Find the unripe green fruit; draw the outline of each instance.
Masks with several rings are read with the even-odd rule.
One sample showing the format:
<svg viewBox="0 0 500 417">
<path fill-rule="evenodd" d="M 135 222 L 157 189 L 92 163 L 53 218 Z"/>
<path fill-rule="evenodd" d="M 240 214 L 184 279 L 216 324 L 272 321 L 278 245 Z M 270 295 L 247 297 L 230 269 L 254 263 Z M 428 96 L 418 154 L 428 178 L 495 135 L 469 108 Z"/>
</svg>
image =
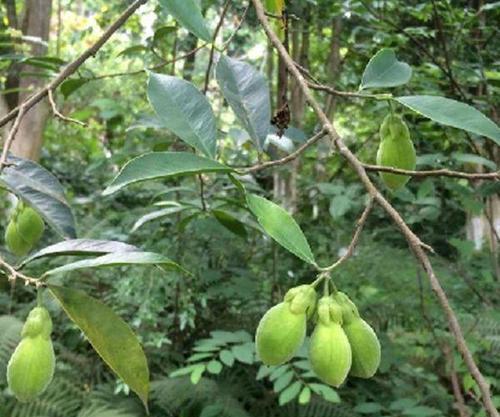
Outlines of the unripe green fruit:
<svg viewBox="0 0 500 417">
<path fill-rule="evenodd" d="M 306 332 L 306 313 L 293 313 L 291 310 L 290 302 L 285 301 L 273 307 L 267 311 L 260 321 L 256 333 L 256 348 L 258 356 L 263 363 L 267 365 L 280 365 L 291 359 L 295 353 L 300 347 L 304 340 Z"/>
<path fill-rule="evenodd" d="M 36 245 L 42 236 L 44 231 L 44 223 L 42 219 L 38 213 L 30 207 L 26 206 L 20 211 L 17 217 L 17 229 L 23 240 L 29 243 L 32 247 Z"/>
<path fill-rule="evenodd" d="M 352 359 L 351 348 L 347 337 L 339 323 L 332 322 L 326 325 L 319 321 L 311 337 L 309 352 L 309 356 L 312 368 L 318 377 L 324 382 L 336 387 L 340 386 L 345 380 L 350 370 Z"/>
<path fill-rule="evenodd" d="M 25 324 L 22 331 L 22 339 L 9 361 L 7 369 L 7 379 L 9 387 L 19 401 L 25 402 L 33 400 L 45 390 L 50 383 L 53 377 L 55 366 L 55 357 L 50 335 L 52 328 L 52 322 L 46 309 L 38 307 L 31 311 Z"/>
<path fill-rule="evenodd" d="M 341 292 L 337 292 L 334 299 L 341 305 L 343 318 L 343 327 L 351 346 L 352 352 L 352 366 L 350 371 L 350 375 L 362 378 L 369 378 L 373 376 L 380 365 L 381 355 L 381 349 L 380 344 L 375 332 L 369 324 L 361 318 L 355 304 L 351 301 L 347 295 Z"/>
<path fill-rule="evenodd" d="M 376 372 L 380 364 L 381 356 L 381 349 L 380 344 L 375 332 L 367 322 L 360 318 L 356 318 L 348 324 L 344 326 L 344 330 L 350 343 L 352 351 L 352 366 L 350 371 L 350 375 L 362 378 L 371 378 Z"/>
<path fill-rule="evenodd" d="M 31 249 L 31 245 L 22 238 L 17 229 L 17 225 L 15 221 L 11 220 L 8 224 L 5 234 L 5 242 L 7 247 L 10 252 L 17 256 L 23 256 L 27 254 Z"/>
<path fill-rule="evenodd" d="M 351 347 L 346 335 L 341 326 L 342 317 L 341 308 L 337 302 L 332 298 L 328 297 L 323 297 L 318 303 L 318 321 L 311 338 L 309 350 L 309 355 L 312 368 L 318 377 L 325 383 L 338 387 L 343 383 L 347 376 L 351 367 L 352 359 Z"/>
<path fill-rule="evenodd" d="M 411 139 L 409 130 L 403 119 L 397 115 L 390 114 L 385 117 L 382 123 L 380 130 L 380 137 L 381 141 L 378 149 L 376 161 L 378 165 L 407 170 L 414 170 L 416 165 L 416 153 Z M 406 184 L 410 177 L 406 175 L 393 174 L 384 172 L 380 172 L 380 176 L 387 187 L 394 191 Z"/>
</svg>

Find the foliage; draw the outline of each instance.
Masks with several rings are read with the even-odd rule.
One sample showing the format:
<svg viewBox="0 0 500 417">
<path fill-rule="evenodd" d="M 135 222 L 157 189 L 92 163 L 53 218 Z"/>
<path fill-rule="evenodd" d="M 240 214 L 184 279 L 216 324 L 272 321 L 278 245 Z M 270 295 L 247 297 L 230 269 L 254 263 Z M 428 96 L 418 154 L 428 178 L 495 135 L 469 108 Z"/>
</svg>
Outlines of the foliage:
<svg viewBox="0 0 500 417">
<path fill-rule="evenodd" d="M 51 289 L 40 296 L 53 316 L 57 371 L 50 388 L 32 404 L 17 403 L 7 388 L 4 371 L 24 320 L 37 299 L 34 286 L 12 285 L 0 267 L 0 416 L 143 417 L 146 411 L 131 389 L 146 403 L 147 368 L 151 378 L 148 407 L 152 416 L 414 416 L 445 416 L 457 414 L 451 378 L 457 376 L 466 406 L 474 417 L 484 416 L 478 387 L 455 349 L 447 325 L 424 275 L 408 251 L 405 241 L 380 207 L 373 207 L 354 255 L 333 272 L 332 279 L 355 303 L 382 340 L 382 365 L 372 380 L 352 379 L 336 390 L 318 381 L 306 356 L 308 339 L 290 363 L 275 367 L 263 367 L 256 357 L 253 336 L 258 319 L 292 287 L 315 280 L 315 267 L 328 265 L 346 252 L 357 220 L 365 204 L 365 193 L 352 171 L 323 139 L 305 151 L 299 163 L 250 173 L 241 168 L 291 154 L 319 129 L 311 110 L 296 111 L 295 84 L 290 82 L 291 125 L 280 138 L 269 123 L 280 102 L 279 62 L 270 54 L 252 8 L 236 33 L 245 5 L 231 4 L 216 42 L 218 52 L 212 57 L 209 45 L 192 54 L 194 47 L 210 41 L 224 5 L 221 1 L 188 1 L 162 0 L 145 4 L 102 49 L 54 93 L 61 112 L 88 124 L 83 128 L 51 117 L 44 131 L 45 146 L 39 164 L 9 155 L 9 166 L 0 172 L 0 194 L 16 194 L 36 209 L 50 227 L 36 250 L 25 259 L 17 259 L 0 247 L 0 256 L 29 276 L 46 279 Z M 417 168 L 496 172 L 498 168 L 499 131 L 495 110 L 499 103 L 498 48 L 494 47 L 500 8 L 489 2 L 478 9 L 465 2 L 335 2 L 320 0 L 313 2 L 288 2 L 291 51 L 319 81 L 356 94 L 355 98 L 319 96 L 350 149 L 364 162 L 373 163 L 379 142 L 378 129 L 389 111 L 404 115 L 417 153 Z M 375 174 L 372 178 L 418 236 L 436 250 L 435 269 L 456 311 L 470 347 L 500 406 L 500 331 L 498 309 L 498 255 L 486 245 L 479 251 L 464 233 L 471 216 L 481 214 L 499 191 L 498 181 L 481 183 L 446 177 L 412 178 L 404 188 L 390 194 Z M 7 73 L 22 64 L 49 79 L 93 41 L 123 9 L 121 2 L 89 1 L 82 5 L 62 0 L 63 23 L 59 40 L 51 39 L 47 56 L 33 57 L 6 20 L 0 23 L 0 84 L 7 86 Z M 118 355 L 111 347 L 127 340 L 141 361 L 139 376 L 123 371 L 131 358 Z M 2 229 L 9 221 L 7 197 L 0 200 Z M 268 10 L 279 15 L 281 2 L 267 1 Z M 285 34 L 278 19 L 273 27 L 281 37 Z M 290 193 L 278 191 L 285 178 Z"/>
</svg>

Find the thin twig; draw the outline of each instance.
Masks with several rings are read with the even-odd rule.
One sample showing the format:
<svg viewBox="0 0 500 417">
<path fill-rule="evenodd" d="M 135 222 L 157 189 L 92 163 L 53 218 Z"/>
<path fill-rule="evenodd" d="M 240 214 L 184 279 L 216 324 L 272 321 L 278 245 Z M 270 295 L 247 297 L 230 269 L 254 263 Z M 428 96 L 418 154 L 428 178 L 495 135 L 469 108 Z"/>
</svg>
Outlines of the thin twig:
<svg viewBox="0 0 500 417">
<path fill-rule="evenodd" d="M 6 164 L 7 156 L 10 148 L 12 144 L 19 129 L 21 121 L 26 111 L 24 104 L 19 109 L 19 111 L 13 124 L 5 141 L 3 145 L 2 152 L 0 159 L 0 173 L 1 173 Z"/>
<path fill-rule="evenodd" d="M 0 127 L 12 120 L 14 120 L 23 107 L 26 112 L 43 99 L 47 95 L 49 90 L 54 90 L 66 79 L 75 72 L 86 60 L 95 55 L 98 51 L 109 39 L 128 19 L 141 5 L 145 4 L 149 0 L 136 0 L 121 14 L 115 22 L 111 24 L 108 28 L 94 44 L 86 50 L 77 58 L 66 66 L 52 81 L 43 88 L 29 97 L 27 100 L 12 110 L 6 115 L 0 119 Z"/>
<path fill-rule="evenodd" d="M 154 71 L 162 68 L 167 65 L 174 64 L 178 61 L 185 59 L 199 51 L 201 49 L 208 45 L 208 43 L 203 43 L 189 51 L 184 54 L 167 61 L 167 60 L 153 66 L 133 71 L 104 74 L 88 78 L 89 81 L 95 81 L 110 78 L 126 76 L 132 76 L 141 74 L 146 73 L 149 71 Z"/>
<path fill-rule="evenodd" d="M 323 91 L 333 95 L 341 97 L 358 98 L 363 98 L 386 99 L 392 96 L 389 94 L 371 94 L 354 92 L 344 91 L 337 90 L 329 86 L 323 84 L 308 82 L 308 87 L 314 90 Z"/>
<path fill-rule="evenodd" d="M 52 90 L 48 90 L 48 97 L 54 116 L 58 117 L 59 118 L 63 121 L 74 123 L 80 125 L 78 126 L 86 127 L 86 123 L 83 122 L 63 115 L 58 110 L 54 99 Z"/>
<path fill-rule="evenodd" d="M 2 267 L 7 274 L 9 281 L 15 281 L 16 279 L 20 279 L 24 281 L 25 285 L 34 285 L 38 288 L 44 285 L 40 280 L 26 275 L 18 271 L 1 257 L 0 258 L 0 267 Z"/>
<path fill-rule="evenodd" d="M 210 50 L 208 65 L 206 70 L 205 77 L 204 87 L 203 91 L 206 96 L 206 92 L 207 94 L 210 76 L 213 64 L 215 51 L 215 43 L 219 32 L 221 28 L 226 14 L 228 10 L 232 0 L 226 0 L 226 3 L 224 5 L 219 19 L 213 34 L 212 40 L 212 44 Z"/>
<path fill-rule="evenodd" d="M 250 173 L 255 172 L 275 166 L 283 165 L 295 159 L 299 156 L 308 148 L 314 144 L 328 133 L 323 129 L 317 133 L 309 139 L 296 150 L 287 156 L 280 159 L 266 162 L 249 167 L 242 170 L 245 173 Z"/>
<path fill-rule="evenodd" d="M 330 137 L 341 155 L 345 157 L 355 171 L 368 192 L 387 213 L 397 225 L 406 239 L 414 254 L 426 272 L 433 290 L 437 297 L 441 307 L 446 316 L 450 330 L 454 337 L 457 346 L 469 371 L 476 382 L 481 392 L 483 404 L 490 417 L 500 417 L 492 401 L 489 385 L 479 369 L 469 349 L 456 315 L 440 282 L 424 249 L 425 246 L 404 221 L 399 213 L 384 197 L 372 182 L 362 164 L 354 154 L 347 147 L 313 95 L 300 71 L 296 67 L 292 59 L 269 24 L 261 0 L 252 0 L 256 11 L 257 17 L 265 31 L 267 36 L 285 62 L 288 69 L 297 82 L 307 101 L 314 111 L 322 124 L 327 130 Z"/>
<path fill-rule="evenodd" d="M 230 36 L 224 43 L 221 50 L 224 51 L 228 48 L 234 37 L 237 33 L 241 27 L 246 18 L 248 10 L 249 10 L 251 3 L 249 2 L 245 8 L 241 17 L 236 27 L 233 32 Z"/>
<path fill-rule="evenodd" d="M 319 269 L 321 272 L 328 273 L 335 269 L 353 255 L 355 249 L 359 240 L 361 233 L 366 222 L 368 218 L 370 212 L 373 207 L 374 200 L 371 196 L 362 214 L 356 223 L 355 231 L 352 238 L 347 250 L 345 254 L 340 257 L 336 262 L 329 266 L 324 268 Z"/>
<path fill-rule="evenodd" d="M 383 166 L 362 163 L 363 167 L 367 171 L 387 172 L 389 173 L 409 175 L 409 176 L 418 177 L 441 176 L 459 178 L 471 180 L 477 180 L 481 179 L 488 180 L 500 181 L 500 172 L 482 173 L 469 173 L 444 169 L 415 171 L 411 170 L 407 170 Z"/>
</svg>

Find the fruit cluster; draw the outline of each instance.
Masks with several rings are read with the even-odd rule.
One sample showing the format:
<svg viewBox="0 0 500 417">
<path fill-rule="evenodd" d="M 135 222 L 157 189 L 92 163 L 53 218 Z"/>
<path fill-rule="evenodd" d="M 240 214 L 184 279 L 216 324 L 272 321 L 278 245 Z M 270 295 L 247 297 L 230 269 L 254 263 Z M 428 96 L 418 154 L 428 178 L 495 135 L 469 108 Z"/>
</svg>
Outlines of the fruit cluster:
<svg viewBox="0 0 500 417">
<path fill-rule="evenodd" d="M 315 328 L 311 336 L 309 348 L 309 356 L 312 368 L 321 380 L 336 387 L 340 386 L 349 375 L 362 378 L 369 378 L 374 375 L 380 363 L 381 355 L 380 343 L 374 331 L 369 324 L 361 318 L 355 304 L 342 292 L 324 296 L 316 303 L 316 293 L 312 285 L 302 285 L 288 290 L 282 302 L 268 310 L 259 323 L 256 333 L 256 349 L 259 357 L 265 365 L 280 365 L 291 359 L 303 343 L 306 334 L 308 318 L 315 322 Z"/>
<path fill-rule="evenodd" d="M 22 202 L 19 202 L 15 209 L 6 229 L 5 236 L 6 245 L 10 252 L 17 256 L 24 256 L 37 244 L 44 232 L 44 222 L 37 212 Z"/>
<path fill-rule="evenodd" d="M 42 307 L 35 307 L 30 312 L 22 330 L 22 338 L 9 361 L 7 369 L 7 379 L 9 387 L 19 401 L 26 402 L 31 401 L 44 391 L 50 383 L 53 377 L 55 366 L 55 357 L 52 342 L 50 336 L 52 329 L 52 322 L 48 311 Z"/>
</svg>

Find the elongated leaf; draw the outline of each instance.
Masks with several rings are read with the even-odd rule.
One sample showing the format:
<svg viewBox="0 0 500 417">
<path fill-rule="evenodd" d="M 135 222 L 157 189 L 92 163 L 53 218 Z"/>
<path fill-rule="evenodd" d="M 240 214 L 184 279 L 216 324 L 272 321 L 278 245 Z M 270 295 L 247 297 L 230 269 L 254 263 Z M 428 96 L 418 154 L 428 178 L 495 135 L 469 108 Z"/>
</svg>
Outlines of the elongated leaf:
<svg viewBox="0 0 500 417">
<path fill-rule="evenodd" d="M 267 136 L 270 130 L 271 110 L 269 86 L 266 79 L 263 74 L 247 63 L 221 55 L 216 67 L 216 78 L 224 96 L 245 129 L 246 129 L 253 141 L 259 149 L 263 148 Z"/>
<path fill-rule="evenodd" d="M 395 100 L 416 112 L 432 120 L 444 125 L 453 127 L 490 138 L 500 146 L 500 128 L 495 123 L 473 107 L 457 101 L 443 97 L 437 96 L 424 96 L 406 96 L 394 98 Z"/>
<path fill-rule="evenodd" d="M 117 241 L 98 240 L 86 239 L 73 239 L 60 242 L 50 246 L 46 247 L 32 255 L 23 261 L 21 265 L 24 265 L 36 259 L 49 256 L 79 256 L 100 255 L 108 253 L 121 252 L 135 252 L 140 250 L 132 245 Z"/>
<path fill-rule="evenodd" d="M 191 83 L 180 78 L 161 74 L 150 73 L 148 85 L 148 97 L 156 113 L 164 125 L 181 139 L 207 156 L 214 158 L 216 151 L 216 124 L 214 114 L 206 97 Z"/>
<path fill-rule="evenodd" d="M 78 290 L 50 285 L 49 290 L 60 303 L 68 316 L 83 332 L 96 351 L 107 364 L 140 398 L 147 408 L 147 403 L 149 387 L 149 371 L 146 357 L 136 336 L 127 324 L 108 307 L 99 301 Z"/>
<path fill-rule="evenodd" d="M 405 84 L 410 80 L 412 73 L 411 67 L 406 63 L 397 60 L 395 53 L 392 49 L 384 48 L 378 52 L 371 58 L 366 67 L 363 74 L 361 83 L 360 90 L 367 88 L 392 87 Z"/>
<path fill-rule="evenodd" d="M 243 238 L 247 238 L 247 232 L 243 223 L 231 214 L 225 211 L 216 209 L 218 210 L 212 210 L 212 213 L 219 223 L 221 224 L 233 233 Z"/>
<path fill-rule="evenodd" d="M 204 172 L 232 172 L 232 169 L 215 161 L 191 153 L 183 152 L 156 152 L 152 153 L 147 153 L 133 159 L 127 163 L 104 191 L 103 195 L 109 195 L 128 185 L 146 180 L 150 180 L 182 175 L 193 175 Z"/>
<path fill-rule="evenodd" d="M 161 218 L 177 213 L 190 209 L 190 207 L 169 207 L 149 213 L 139 218 L 134 224 L 131 230 L 131 234 L 137 230 L 141 227 L 147 222 Z"/>
<path fill-rule="evenodd" d="M 306 238 L 299 226 L 290 214 L 274 203 L 262 197 L 252 194 L 247 194 L 247 202 L 250 209 L 254 214 L 260 224 L 267 233 L 281 245 L 301 259 L 311 264 L 315 264 L 314 256 Z"/>
<path fill-rule="evenodd" d="M 160 4 L 183 26 L 188 30 L 199 38 L 208 42 L 212 39 L 197 3 L 195 0 L 160 0 Z"/>
<path fill-rule="evenodd" d="M 121 252 L 117 253 L 113 253 L 95 258 L 82 260 L 71 263 L 46 271 L 43 275 L 44 277 L 76 270 L 89 268 L 124 265 L 160 265 L 179 270 L 185 272 L 185 270 L 179 265 L 165 256 L 151 252 Z"/>
<path fill-rule="evenodd" d="M 489 168 L 493 171 L 496 171 L 497 167 L 494 161 L 488 159 L 474 154 L 458 153 L 454 153 L 450 156 L 455 160 L 464 163 L 476 164 L 485 166 Z"/>
<path fill-rule="evenodd" d="M 64 191 L 57 178 L 44 168 L 32 161 L 12 156 L 9 156 L 7 161 L 8 165 L 0 174 L 0 183 L 2 183 L 12 192 L 25 201 L 42 216 L 45 220 L 57 233 L 66 238 L 72 238 L 76 237 L 76 231 L 74 218 L 70 207 L 64 196 Z"/>
<path fill-rule="evenodd" d="M 280 394 L 279 398 L 279 402 L 280 406 L 281 406 L 289 402 L 299 395 L 299 391 L 300 392 L 302 387 L 302 383 L 299 381 L 295 381 L 294 383 L 287 388 Z"/>
</svg>

